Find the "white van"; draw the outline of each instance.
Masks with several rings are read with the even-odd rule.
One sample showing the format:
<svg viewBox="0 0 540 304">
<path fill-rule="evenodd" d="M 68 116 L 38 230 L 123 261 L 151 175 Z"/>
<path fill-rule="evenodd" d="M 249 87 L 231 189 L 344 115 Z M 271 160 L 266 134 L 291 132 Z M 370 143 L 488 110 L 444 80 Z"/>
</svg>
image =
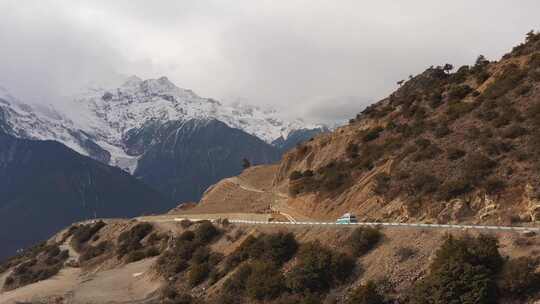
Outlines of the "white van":
<svg viewBox="0 0 540 304">
<path fill-rule="evenodd" d="M 355 215 L 351 213 L 347 213 L 337 219 L 336 223 L 339 224 L 345 224 L 358 223 L 358 221 Z"/>
</svg>

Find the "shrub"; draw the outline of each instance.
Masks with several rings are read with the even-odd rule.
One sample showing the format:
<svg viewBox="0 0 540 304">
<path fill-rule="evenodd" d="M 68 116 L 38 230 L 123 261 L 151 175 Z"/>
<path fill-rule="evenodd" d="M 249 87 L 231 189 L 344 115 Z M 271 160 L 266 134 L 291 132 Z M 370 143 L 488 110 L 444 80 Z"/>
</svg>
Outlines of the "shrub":
<svg viewBox="0 0 540 304">
<path fill-rule="evenodd" d="M 224 294 L 233 294 L 237 296 L 245 290 L 247 278 L 249 277 L 252 272 L 252 267 L 248 264 L 243 264 L 224 282 L 223 288 Z"/>
<path fill-rule="evenodd" d="M 441 186 L 438 192 L 438 197 L 443 200 L 449 200 L 472 191 L 472 185 L 470 180 L 463 176 L 458 176 L 449 179 L 444 182 Z"/>
<path fill-rule="evenodd" d="M 91 224 L 84 225 L 74 226 L 72 234 L 72 244 L 75 249 L 80 250 L 83 245 L 87 242 L 101 229 L 107 225 L 102 221 L 98 221 L 98 222 Z"/>
<path fill-rule="evenodd" d="M 374 178 L 375 182 L 375 186 L 373 190 L 375 194 L 379 195 L 383 195 L 387 193 L 390 187 L 390 183 L 391 179 L 390 175 L 389 175 L 385 173 L 378 173 Z"/>
<path fill-rule="evenodd" d="M 132 251 L 127 254 L 126 262 L 129 263 L 135 262 L 143 259 L 147 257 L 146 256 L 144 250 L 135 250 L 137 251 Z"/>
<path fill-rule="evenodd" d="M 250 264 L 252 270 L 245 283 L 247 295 L 251 298 L 257 300 L 269 300 L 274 299 L 280 295 L 285 289 L 284 282 L 284 277 L 275 264 L 266 261 L 257 261 Z"/>
<path fill-rule="evenodd" d="M 426 147 L 418 150 L 414 155 L 413 157 L 413 161 L 418 162 L 426 160 L 430 160 L 435 158 L 442 152 L 440 148 L 438 148 L 435 144 L 431 144 Z"/>
<path fill-rule="evenodd" d="M 213 285 L 221 279 L 224 275 L 224 274 L 215 268 L 213 268 L 210 272 L 208 278 L 208 283 L 209 285 Z"/>
<path fill-rule="evenodd" d="M 430 274 L 415 285 L 411 294 L 409 302 L 414 304 L 421 303 L 454 303 L 457 298 L 460 303 L 475 303 L 484 304 L 496 302 L 496 287 L 494 279 L 503 264 L 503 260 L 498 250 L 498 243 L 496 239 L 488 236 L 481 235 L 475 238 L 467 236 L 459 239 L 449 236 L 435 254 L 435 258 L 430 266 Z"/>
<path fill-rule="evenodd" d="M 219 230 L 209 221 L 204 221 L 198 225 L 194 232 L 195 234 L 195 241 L 203 244 L 207 244 L 220 234 Z"/>
<path fill-rule="evenodd" d="M 449 98 L 453 100 L 460 100 L 467 96 L 467 95 L 473 91 L 472 88 L 467 85 L 459 85 L 455 86 L 452 86 L 449 91 L 448 94 Z"/>
<path fill-rule="evenodd" d="M 465 156 L 466 154 L 466 152 L 458 148 L 449 147 L 447 151 L 447 158 L 450 160 L 456 160 L 461 158 Z"/>
<path fill-rule="evenodd" d="M 367 142 L 373 141 L 379 137 L 381 132 L 385 130 L 381 127 L 376 127 L 367 131 L 362 137 L 362 141 Z"/>
<path fill-rule="evenodd" d="M 446 114 L 449 120 L 454 120 L 472 111 L 477 105 L 477 103 L 471 102 L 466 102 L 459 101 L 450 103 L 446 111 Z"/>
<path fill-rule="evenodd" d="M 149 223 L 139 223 L 131 228 L 131 229 L 120 234 L 117 241 L 118 245 L 116 252 L 120 259 L 125 255 L 134 251 L 137 251 L 142 248 L 140 241 L 145 237 L 152 232 L 153 226 Z M 140 257 L 141 253 L 134 253 L 131 258 Z"/>
<path fill-rule="evenodd" d="M 396 251 L 396 256 L 398 257 L 398 261 L 401 262 L 403 262 L 410 259 L 411 258 L 416 255 L 417 252 L 418 251 L 413 248 L 409 247 L 399 247 Z"/>
<path fill-rule="evenodd" d="M 180 273 L 187 269 L 189 265 L 187 260 L 177 255 L 172 251 L 167 251 L 159 257 L 156 264 L 156 267 L 159 273 L 163 275 L 166 278 L 172 277 L 179 273 Z"/>
<path fill-rule="evenodd" d="M 491 177 L 486 180 L 484 186 L 488 194 L 493 194 L 497 193 L 501 191 L 505 188 L 505 182 L 495 177 Z"/>
<path fill-rule="evenodd" d="M 60 249 L 56 243 L 51 245 L 44 243 L 35 247 L 28 253 L 26 261 L 18 261 L 20 262 L 5 279 L 4 286 L 4 290 L 10 290 L 43 280 L 50 278 L 58 273 L 69 256 L 68 252 L 60 250 Z"/>
<path fill-rule="evenodd" d="M 428 173 L 424 171 L 417 170 L 412 173 L 408 179 L 403 182 L 403 186 L 408 195 L 414 197 L 419 197 L 430 194 L 436 192 L 439 187 L 440 183 L 439 179 L 435 176 Z"/>
<path fill-rule="evenodd" d="M 318 242 L 309 242 L 301 245 L 298 255 L 298 261 L 294 268 L 286 275 L 286 284 L 292 290 L 298 292 L 322 292 L 326 291 L 331 287 L 341 283 L 352 274 L 354 267 L 354 261 L 349 257 L 343 254 L 333 252 L 329 249 L 324 247 Z"/>
<path fill-rule="evenodd" d="M 269 234 L 263 234 L 256 238 L 250 235 L 239 247 L 236 251 L 227 258 L 226 264 L 226 268 L 231 268 L 248 259 L 256 259 L 269 261 L 277 265 L 281 265 L 291 259 L 298 249 L 298 245 L 292 233 L 281 233 Z"/>
<path fill-rule="evenodd" d="M 434 135 L 438 138 L 442 138 L 451 133 L 451 131 L 446 124 L 442 124 L 437 127 L 436 127 L 434 131 Z"/>
<path fill-rule="evenodd" d="M 183 293 L 179 294 L 174 288 L 168 285 L 161 291 L 161 301 L 158 303 L 171 304 L 191 304 L 200 303 L 193 298 L 193 297 L 188 294 Z"/>
<path fill-rule="evenodd" d="M 103 241 L 94 246 L 89 246 L 85 247 L 79 258 L 79 262 L 84 262 L 99 256 L 103 254 L 113 246 L 107 241 Z"/>
<path fill-rule="evenodd" d="M 523 83 L 516 89 L 516 93 L 520 95 L 524 95 L 528 94 L 533 87 L 532 84 L 528 83 Z"/>
<path fill-rule="evenodd" d="M 154 257 L 160 255 L 160 252 L 158 248 L 152 246 L 145 249 L 145 256 L 148 257 Z"/>
<path fill-rule="evenodd" d="M 197 286 L 198 285 L 208 278 L 208 276 L 210 272 L 210 268 L 208 264 L 209 263 L 203 263 L 199 264 L 192 264 L 189 269 L 188 278 L 188 284 L 193 287 Z"/>
<path fill-rule="evenodd" d="M 191 262 L 196 264 L 200 264 L 208 261 L 210 256 L 210 249 L 206 246 L 202 246 L 194 250 L 191 258 Z"/>
<path fill-rule="evenodd" d="M 290 180 L 297 180 L 303 177 L 302 173 L 299 171 L 296 170 L 292 172 L 289 177 Z"/>
<path fill-rule="evenodd" d="M 332 172 L 328 174 L 327 174 L 323 180 L 322 185 L 321 185 L 324 190 L 328 192 L 330 192 L 334 191 L 338 189 L 349 181 L 350 177 L 349 174 L 340 172 Z"/>
<path fill-rule="evenodd" d="M 348 144 L 346 148 L 346 155 L 350 158 L 356 158 L 358 155 L 359 150 L 357 144 L 351 142 L 351 143 Z"/>
<path fill-rule="evenodd" d="M 385 304 L 384 298 L 378 291 L 374 282 L 369 280 L 366 284 L 360 286 L 353 290 L 349 297 L 349 299 L 345 302 L 348 304 Z"/>
<path fill-rule="evenodd" d="M 177 239 L 177 241 L 181 242 L 184 241 L 193 241 L 195 238 L 195 233 L 192 231 L 187 230 L 189 231 L 184 231 Z"/>
<path fill-rule="evenodd" d="M 540 275 L 535 271 L 538 264 L 537 260 L 527 257 L 521 257 L 509 261 L 505 264 L 500 275 L 501 279 L 498 283 L 500 289 L 504 296 L 515 298 L 524 298 L 536 292 L 540 289 Z"/>
<path fill-rule="evenodd" d="M 187 219 L 183 219 L 185 220 L 180 221 L 180 226 L 185 229 L 189 228 L 193 223 L 189 220 Z"/>
<path fill-rule="evenodd" d="M 462 167 L 467 168 L 466 177 L 470 180 L 474 182 L 481 180 L 486 176 L 490 174 L 493 169 L 497 166 L 497 163 L 493 160 L 482 154 L 478 153 L 473 153 L 468 155 L 465 159 L 464 166 Z"/>
<path fill-rule="evenodd" d="M 365 254 L 375 247 L 382 238 L 382 233 L 378 229 L 370 227 L 359 227 L 354 230 L 351 235 L 347 243 L 349 244 L 351 251 L 354 256 L 361 256 Z"/>
</svg>

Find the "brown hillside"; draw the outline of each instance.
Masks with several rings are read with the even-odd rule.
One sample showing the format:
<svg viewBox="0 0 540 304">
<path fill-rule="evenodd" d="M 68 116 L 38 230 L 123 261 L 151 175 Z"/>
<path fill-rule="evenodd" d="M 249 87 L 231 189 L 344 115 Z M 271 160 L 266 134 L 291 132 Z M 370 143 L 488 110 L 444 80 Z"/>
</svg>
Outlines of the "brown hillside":
<svg viewBox="0 0 540 304">
<path fill-rule="evenodd" d="M 433 67 L 403 83 L 400 88 L 388 97 L 368 107 L 347 125 L 304 144 L 284 156 L 274 183 L 277 187 L 287 187 L 293 198 L 288 203 L 311 217 L 333 218 L 347 211 L 354 211 L 364 218 L 383 220 L 421 220 L 437 222 L 529 222 L 540 220 L 540 204 L 537 199 L 540 163 L 540 34 L 528 34 L 526 42 L 515 48 L 498 62 L 490 62 L 480 56 L 474 66 L 463 66 L 451 73 L 451 66 Z"/>
<path fill-rule="evenodd" d="M 146 223 L 133 220 L 109 220 L 98 230 L 92 229 L 96 224 L 81 225 L 85 229 L 65 229 L 46 242 L 47 246 L 58 246 L 69 249 L 69 261 L 52 277 L 13 288 L 5 288 L 8 277 L 22 277 L 21 269 L 47 253 L 42 247 L 36 247 L 0 266 L 0 303 L 152 303 L 178 303 L 161 299 L 171 293 L 186 294 L 201 299 L 179 303 L 225 303 L 222 297 L 232 291 L 234 303 L 283 303 L 278 301 L 255 301 L 238 290 L 228 291 L 226 286 L 244 264 L 269 262 L 260 258 L 252 258 L 237 265 L 234 257 L 250 237 L 291 233 L 300 245 L 317 242 L 335 253 L 350 254 L 351 239 L 354 229 L 338 227 L 214 225 L 218 234 L 203 241 L 198 250 L 188 240 L 186 231 L 192 231 L 196 241 L 202 235 L 211 235 L 208 229 L 200 229 L 208 223 L 193 223 L 189 226 L 176 222 L 164 222 Z M 396 228 L 380 230 L 381 238 L 370 250 L 358 256 L 353 256 L 354 271 L 349 278 L 319 295 L 327 303 L 342 303 L 356 287 L 369 281 L 375 281 L 388 298 L 404 298 L 414 285 L 427 274 L 436 252 L 447 237 L 448 232 L 459 238 L 476 232 Z M 537 236 L 525 236 L 513 233 L 495 233 L 491 235 L 499 239 L 501 255 L 514 259 L 524 256 L 534 258 L 539 257 Z M 210 273 L 193 287 L 189 283 L 198 259 L 206 259 L 211 266 Z M 286 276 L 296 267 L 300 255 L 298 251 L 292 258 L 276 268 Z M 126 242 L 131 244 L 128 253 L 123 255 L 121 250 Z M 192 255 L 191 260 L 182 262 L 181 256 L 188 254 Z M 107 244 L 102 251 L 95 251 L 101 244 Z M 156 253 L 149 254 L 152 248 Z M 499 303 L 514 303 L 503 301 Z"/>
</svg>

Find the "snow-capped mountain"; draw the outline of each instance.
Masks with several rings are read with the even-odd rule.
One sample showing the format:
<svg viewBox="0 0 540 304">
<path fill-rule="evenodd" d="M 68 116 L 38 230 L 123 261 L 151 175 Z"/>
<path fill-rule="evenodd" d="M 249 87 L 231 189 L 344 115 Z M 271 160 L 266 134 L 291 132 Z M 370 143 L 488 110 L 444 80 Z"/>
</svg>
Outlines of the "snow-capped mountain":
<svg viewBox="0 0 540 304">
<path fill-rule="evenodd" d="M 165 77 L 144 80 L 132 75 L 120 86 L 95 86 L 86 89 L 80 94 L 71 98 L 69 102 L 60 109 L 49 107 L 32 107 L 24 104 L 12 96 L 4 89 L 0 90 L 0 131 L 4 120 L 4 128 L 16 136 L 25 138 L 57 140 L 80 153 L 132 172 L 136 169 L 138 159 L 144 152 L 153 139 L 149 137 L 133 146 L 133 136 L 153 130 L 158 126 L 171 121 L 199 121 L 218 120 L 233 128 L 242 130 L 261 139 L 270 144 L 277 139 L 286 139 L 291 132 L 306 129 L 317 129 L 321 126 L 306 123 L 301 120 L 287 121 L 281 119 L 276 111 L 242 104 L 225 105 L 213 99 L 200 97 L 191 90 L 179 88 Z"/>
</svg>

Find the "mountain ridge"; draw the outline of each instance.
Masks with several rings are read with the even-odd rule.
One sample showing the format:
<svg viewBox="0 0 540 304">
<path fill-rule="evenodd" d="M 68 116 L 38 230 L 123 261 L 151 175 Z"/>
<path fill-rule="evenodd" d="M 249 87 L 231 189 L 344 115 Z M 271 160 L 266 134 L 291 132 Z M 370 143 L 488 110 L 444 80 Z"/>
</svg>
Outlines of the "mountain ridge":
<svg viewBox="0 0 540 304">
<path fill-rule="evenodd" d="M 0 198 L 0 239 L 2 244 L 0 256 L 6 256 L 8 252 L 12 254 L 16 250 L 48 237 L 58 229 L 75 221 L 97 217 L 130 217 L 152 212 L 164 211 L 175 205 L 160 194 L 124 171 L 104 164 L 77 153 L 57 141 L 40 141 L 21 139 L 0 132 Z"/>
<path fill-rule="evenodd" d="M 119 86 L 98 86 L 86 88 L 79 94 L 71 98 L 62 109 L 52 107 L 46 108 L 27 105 L 13 97 L 4 89 L 0 94 L 4 125 L 9 125 L 12 135 L 26 138 L 41 139 L 53 139 L 61 142 L 80 153 L 87 155 L 105 163 L 118 166 L 130 172 L 134 172 L 138 156 L 143 154 L 144 150 L 126 150 L 126 141 L 129 133 L 138 132 L 147 124 L 164 123 L 168 121 L 199 119 L 217 119 L 232 127 L 258 137 L 270 144 L 282 136 L 285 140 L 291 132 L 305 129 L 309 130 L 322 128 L 322 125 L 309 124 L 298 119 L 289 122 L 281 119 L 275 110 L 264 110 L 260 107 L 239 104 L 225 105 L 213 99 L 200 97 L 190 90 L 177 87 L 165 77 L 144 80 L 135 76 L 130 76 Z"/>
</svg>

